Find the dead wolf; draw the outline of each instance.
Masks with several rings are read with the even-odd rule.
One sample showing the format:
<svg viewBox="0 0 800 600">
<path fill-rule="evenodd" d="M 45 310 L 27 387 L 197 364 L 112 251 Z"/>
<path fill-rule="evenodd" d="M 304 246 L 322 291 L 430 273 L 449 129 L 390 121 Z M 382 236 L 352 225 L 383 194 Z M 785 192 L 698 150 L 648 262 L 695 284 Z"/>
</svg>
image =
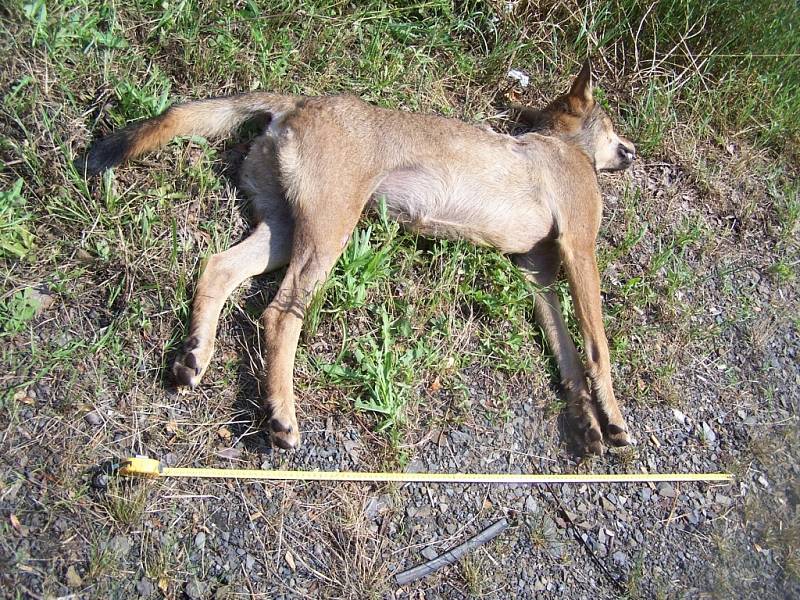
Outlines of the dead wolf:
<svg viewBox="0 0 800 600">
<path fill-rule="evenodd" d="M 264 132 L 254 141 L 241 169 L 241 185 L 253 201 L 255 225 L 246 240 L 210 258 L 197 283 L 189 334 L 172 370 L 179 385 L 197 386 L 212 358 L 219 316 L 225 300 L 247 278 L 288 266 L 279 290 L 261 317 L 267 366 L 265 407 L 271 412 L 269 426 L 274 443 L 285 450 L 298 446 L 300 438 L 293 393 L 293 366 L 305 309 L 338 260 L 366 206 L 382 197 L 389 215 L 411 229 L 430 236 L 466 239 L 504 252 L 540 290 L 535 301 L 535 315 L 556 358 L 575 433 L 584 451 L 602 454 L 604 442 L 617 446 L 629 444 L 628 429 L 616 401 L 612 385 L 609 353 L 601 312 L 600 279 L 594 250 L 603 208 L 596 172 L 626 169 L 636 157 L 633 143 L 615 133 L 611 120 L 593 97 L 590 64 L 586 62 L 569 89 L 541 110 L 523 109 L 520 117 L 530 125 L 530 132 L 514 137 L 439 116 L 390 110 L 373 106 L 353 96 L 304 97 L 258 92 L 175 105 L 159 116 L 124 128 L 95 143 L 78 165 L 88 177 L 162 145 L 178 135 L 223 136 L 254 116 L 263 115 L 269 120 Z M 549 289 L 563 264 L 584 342 L 585 362 L 581 361 L 563 319 L 557 295 Z"/>
</svg>

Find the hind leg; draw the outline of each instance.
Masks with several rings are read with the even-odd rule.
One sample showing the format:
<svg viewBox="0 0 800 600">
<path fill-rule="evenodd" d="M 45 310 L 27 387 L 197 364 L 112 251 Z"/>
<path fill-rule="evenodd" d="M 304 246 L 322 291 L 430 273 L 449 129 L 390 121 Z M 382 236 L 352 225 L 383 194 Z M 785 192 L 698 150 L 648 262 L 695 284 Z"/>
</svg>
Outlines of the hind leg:
<svg viewBox="0 0 800 600">
<path fill-rule="evenodd" d="M 226 300 L 235 289 L 247 279 L 264 272 L 275 270 L 287 264 L 290 256 L 293 222 L 287 206 L 277 200 L 270 202 L 273 210 L 263 211 L 265 215 L 246 239 L 224 252 L 211 256 L 198 282 L 194 298 L 190 329 L 181 354 L 173 364 L 173 373 L 178 384 L 194 387 L 199 383 L 210 361 L 213 352 L 220 313 Z"/>
<path fill-rule="evenodd" d="M 596 454 L 602 454 L 603 450 L 601 429 L 596 410 L 586 380 L 584 367 L 562 315 L 561 307 L 557 294 L 550 289 L 543 289 L 537 292 L 534 305 L 536 319 L 543 331 L 558 366 L 562 387 L 566 395 L 569 414 L 577 439 L 583 450 Z M 553 240 L 543 240 L 528 254 L 515 256 L 514 261 L 530 281 L 543 288 L 548 288 L 555 280 L 561 264 L 557 243 Z"/>
<path fill-rule="evenodd" d="M 360 193 L 323 197 L 323 201 L 311 205 L 302 198 L 296 204 L 297 209 L 292 256 L 290 264 L 278 293 L 262 315 L 265 355 L 267 365 L 266 382 L 266 405 L 271 414 L 270 427 L 274 443 L 281 448 L 290 449 L 298 446 L 300 438 L 295 409 L 293 386 L 293 369 L 297 345 L 307 307 L 314 295 L 323 285 L 348 241 L 367 199 L 368 191 L 363 189 Z"/>
</svg>

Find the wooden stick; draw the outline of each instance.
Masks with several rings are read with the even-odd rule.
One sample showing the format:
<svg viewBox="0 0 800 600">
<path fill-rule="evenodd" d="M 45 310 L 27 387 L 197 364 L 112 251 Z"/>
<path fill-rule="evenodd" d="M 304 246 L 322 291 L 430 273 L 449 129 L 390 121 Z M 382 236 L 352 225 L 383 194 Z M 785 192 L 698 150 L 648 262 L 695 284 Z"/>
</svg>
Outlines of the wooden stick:
<svg viewBox="0 0 800 600">
<path fill-rule="evenodd" d="M 422 564 L 400 573 L 395 576 L 396 583 L 401 586 L 426 576 L 444 567 L 455 563 L 465 555 L 479 546 L 492 540 L 508 527 L 507 519 L 503 518 L 463 543 L 449 550 L 433 559 Z"/>
</svg>

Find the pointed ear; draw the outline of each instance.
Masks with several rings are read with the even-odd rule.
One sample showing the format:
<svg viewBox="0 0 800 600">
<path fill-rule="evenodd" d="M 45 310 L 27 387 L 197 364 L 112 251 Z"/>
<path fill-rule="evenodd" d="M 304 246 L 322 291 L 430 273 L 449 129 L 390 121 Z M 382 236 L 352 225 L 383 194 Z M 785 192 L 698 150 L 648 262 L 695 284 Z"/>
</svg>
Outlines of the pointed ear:
<svg viewBox="0 0 800 600">
<path fill-rule="evenodd" d="M 582 68 L 572 85 L 568 94 L 570 101 L 574 108 L 581 112 L 589 107 L 593 104 L 592 84 L 591 67 L 589 59 L 585 59 Z"/>
</svg>

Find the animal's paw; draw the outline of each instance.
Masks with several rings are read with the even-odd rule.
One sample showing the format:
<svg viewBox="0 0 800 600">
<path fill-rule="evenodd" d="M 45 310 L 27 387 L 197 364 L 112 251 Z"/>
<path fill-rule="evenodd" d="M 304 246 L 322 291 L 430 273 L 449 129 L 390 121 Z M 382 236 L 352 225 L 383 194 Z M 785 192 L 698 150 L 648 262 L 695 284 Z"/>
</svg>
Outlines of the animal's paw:
<svg viewBox="0 0 800 600">
<path fill-rule="evenodd" d="M 583 454 L 601 455 L 604 453 L 603 436 L 595 408 L 587 391 L 583 391 L 572 398 L 570 406 L 570 415 L 572 420 L 576 442 L 579 446 L 578 450 Z"/>
<path fill-rule="evenodd" d="M 592 454 L 602 456 L 605 450 L 602 439 L 603 438 L 599 428 L 596 425 L 583 429 L 580 433 L 582 440 L 583 450 L 585 454 Z"/>
<path fill-rule="evenodd" d="M 619 447 L 626 446 L 631 444 L 631 439 L 627 430 L 627 427 L 623 421 L 621 424 L 608 423 L 606 427 L 606 440 L 609 445 Z"/>
<path fill-rule="evenodd" d="M 269 429 L 273 443 L 280 448 L 286 450 L 292 450 L 297 448 L 300 443 L 299 429 L 295 418 L 281 418 L 277 416 L 273 416 L 269 423 Z"/>
<path fill-rule="evenodd" d="M 173 365 L 173 374 L 178 385 L 187 386 L 193 388 L 199 383 L 203 375 L 208 364 L 208 357 L 203 355 L 210 355 L 210 352 L 203 352 L 199 341 L 196 336 L 192 336 L 184 342 L 182 354 L 176 359 Z"/>
</svg>

